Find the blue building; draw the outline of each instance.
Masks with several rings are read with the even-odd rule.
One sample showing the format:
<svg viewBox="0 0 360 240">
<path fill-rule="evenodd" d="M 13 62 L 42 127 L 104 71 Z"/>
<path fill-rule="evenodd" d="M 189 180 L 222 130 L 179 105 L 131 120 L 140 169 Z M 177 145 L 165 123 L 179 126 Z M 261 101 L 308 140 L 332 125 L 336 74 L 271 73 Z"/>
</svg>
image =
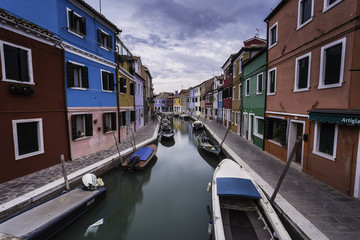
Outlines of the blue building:
<svg viewBox="0 0 360 240">
<path fill-rule="evenodd" d="M 134 73 L 135 79 L 134 84 L 135 92 L 134 90 L 135 98 L 135 131 L 144 126 L 144 83 L 145 81 L 141 75 L 141 68 L 142 64 L 141 59 L 142 58 L 135 56 L 132 57 L 133 62 L 133 66 L 135 70 L 135 75 Z"/>
<path fill-rule="evenodd" d="M 189 91 L 189 115 L 194 115 L 195 113 L 195 88 L 190 88 Z"/>
<path fill-rule="evenodd" d="M 35 1 L 21 0 L 14 1 L 2 1 L 2 7 L 16 15 L 51 31 L 61 39 L 61 45 L 65 51 L 64 65 L 60 67 L 65 70 L 66 99 L 70 141 L 71 157 L 73 159 L 107 148 L 114 145 L 113 133 L 118 134 L 118 126 L 117 101 L 115 85 L 115 38 L 121 31 L 111 22 L 85 2 L 81 0 L 39 0 Z M 48 80 L 51 81 L 51 75 Z"/>
</svg>

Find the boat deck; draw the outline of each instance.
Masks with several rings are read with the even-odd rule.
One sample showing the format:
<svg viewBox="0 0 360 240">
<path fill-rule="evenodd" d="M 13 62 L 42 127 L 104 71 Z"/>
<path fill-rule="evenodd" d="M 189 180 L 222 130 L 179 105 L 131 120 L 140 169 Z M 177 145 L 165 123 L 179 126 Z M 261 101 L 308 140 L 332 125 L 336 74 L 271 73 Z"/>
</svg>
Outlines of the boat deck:
<svg viewBox="0 0 360 240">
<path fill-rule="evenodd" d="M 106 193 L 106 188 L 100 188 L 94 191 L 87 191 L 77 187 L 76 189 L 61 195 L 44 203 L 22 213 L 0 224 L 0 232 L 17 237 L 29 239 L 35 238 L 40 239 L 44 237 L 48 237 L 65 226 L 101 199 L 105 197 Z"/>
</svg>

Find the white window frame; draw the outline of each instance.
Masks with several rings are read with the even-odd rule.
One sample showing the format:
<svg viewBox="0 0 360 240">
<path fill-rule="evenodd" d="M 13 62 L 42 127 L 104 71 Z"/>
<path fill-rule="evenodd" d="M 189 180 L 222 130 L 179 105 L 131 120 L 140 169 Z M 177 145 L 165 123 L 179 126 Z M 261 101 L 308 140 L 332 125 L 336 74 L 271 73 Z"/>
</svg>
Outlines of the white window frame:
<svg viewBox="0 0 360 240">
<path fill-rule="evenodd" d="M 311 0 L 311 15 L 309 19 L 303 23 L 301 23 L 301 19 L 303 8 L 302 10 L 301 3 L 305 0 L 299 0 L 298 3 L 298 15 L 297 30 L 301 29 L 303 27 L 312 21 L 314 16 L 314 0 Z"/>
<path fill-rule="evenodd" d="M 346 37 L 343 38 L 322 47 L 321 50 L 320 67 L 319 84 L 318 89 L 324 89 L 328 88 L 341 87 L 343 82 L 344 68 L 345 61 L 346 41 Z M 326 49 L 327 49 L 336 45 L 342 43 L 342 48 L 341 59 L 340 70 L 339 83 L 329 84 L 325 85 L 324 83 L 325 73 L 325 63 L 326 65 L 325 53 Z"/>
<path fill-rule="evenodd" d="M 84 36 L 79 34 L 79 33 L 72 31 L 70 27 L 69 12 L 73 11 L 75 15 L 77 15 L 80 19 L 82 16 L 77 13 L 73 10 L 69 8 L 66 8 L 67 12 L 66 10 L 67 18 L 67 28 L 68 32 L 80 38 L 84 39 Z"/>
<path fill-rule="evenodd" d="M 81 68 L 85 67 L 85 65 L 80 63 L 69 60 L 68 62 L 73 63 L 71 64 L 75 65 L 79 67 L 83 67 Z M 71 89 L 82 90 L 86 91 L 88 89 L 83 87 L 82 86 L 80 87 L 73 86 L 75 87 L 71 87 Z M 82 78 L 84 77 L 81 73 L 81 79 L 78 81 L 80 81 L 80 85 L 82 85 Z"/>
<path fill-rule="evenodd" d="M 324 13 L 335 6 L 341 2 L 342 2 L 342 0 L 338 0 L 333 3 L 330 5 L 329 4 L 329 0 L 324 0 L 323 9 L 323 13 Z"/>
<path fill-rule="evenodd" d="M 241 100 L 242 90 L 241 92 L 242 88 L 242 84 L 239 84 L 239 89 L 238 87 L 239 94 L 238 99 Z"/>
<path fill-rule="evenodd" d="M 249 96 L 250 94 L 250 78 L 249 78 L 245 80 L 246 85 L 245 88 L 245 96 Z M 247 91 L 249 88 L 249 92 Z"/>
<path fill-rule="evenodd" d="M 44 144 L 43 129 L 42 118 L 35 118 L 33 119 L 28 119 L 12 120 L 13 134 L 14 145 L 15 155 L 15 160 L 18 160 L 42 154 L 44 153 Z M 26 123 L 29 122 L 37 122 L 38 126 L 38 138 L 39 150 L 37 151 L 21 155 L 19 155 L 18 137 L 17 134 L 17 124 L 20 123 Z"/>
<path fill-rule="evenodd" d="M 275 68 L 277 67 L 273 68 L 269 70 L 268 69 L 267 80 L 267 95 L 275 95 L 276 93 L 276 86 L 277 72 L 277 68 Z M 275 75 L 274 88 L 274 92 L 270 92 L 270 72 L 273 72 L 271 71 L 275 71 Z"/>
<path fill-rule="evenodd" d="M 261 139 L 263 139 L 263 135 L 259 134 L 257 130 L 258 130 L 258 123 L 259 119 L 262 120 L 264 120 L 264 117 L 260 117 L 255 115 L 254 118 L 254 124 L 253 131 L 253 135 Z"/>
<path fill-rule="evenodd" d="M 105 72 L 111 74 L 111 72 L 106 70 L 101 69 L 100 71 L 101 79 L 101 86 L 102 92 L 114 92 L 114 89 L 113 91 L 109 90 L 104 90 L 103 83 L 103 81 L 102 76 L 103 78 L 102 72 Z M 111 79 L 110 80 L 111 82 Z"/>
<path fill-rule="evenodd" d="M 259 74 L 257 74 L 256 80 L 256 84 L 257 88 L 256 93 L 257 95 L 261 95 L 264 91 L 264 80 L 263 73 L 259 73 Z M 260 74 L 262 76 L 262 83 L 261 81 L 262 86 L 262 90 L 260 93 L 259 88 L 259 78 Z"/>
<path fill-rule="evenodd" d="M 321 157 L 328 159 L 335 162 L 337 149 L 338 135 L 338 124 L 335 124 L 334 141 L 334 145 L 333 154 L 331 155 L 321 152 L 318 150 L 319 146 L 320 135 L 319 133 L 320 129 L 319 124 L 321 124 L 321 122 L 317 122 L 315 123 L 314 140 L 313 149 L 312 153 Z"/>
<path fill-rule="evenodd" d="M 296 58 L 295 63 L 295 73 L 294 90 L 292 91 L 297 92 L 309 91 L 310 86 L 310 82 L 311 64 L 311 52 Z M 300 89 L 298 88 L 299 76 L 299 69 L 300 71 L 299 65 L 299 61 L 307 57 L 309 58 L 308 67 L 308 72 L 307 87 L 305 88 Z"/>
<path fill-rule="evenodd" d="M 234 62 L 233 67 L 233 77 L 237 76 L 236 75 L 236 62 Z"/>
<path fill-rule="evenodd" d="M 100 48 L 101 48 L 109 52 L 110 52 L 111 48 L 108 46 L 107 45 L 107 41 L 103 46 L 102 43 L 98 43 Z M 107 36 L 107 38 L 111 35 L 102 29 L 100 27 L 99 29 L 103 34 Z"/>
<path fill-rule="evenodd" d="M 278 22 L 274 23 L 269 29 L 269 49 L 270 49 L 275 46 L 277 45 L 278 41 Z M 272 30 L 275 26 L 276 28 L 276 40 L 274 44 L 270 45 L 271 44 L 272 34 L 271 35 Z"/>
<path fill-rule="evenodd" d="M 34 80 L 33 74 L 32 57 L 32 50 L 29 48 L 28 48 L 18 45 L 4 41 L 0 41 L 1 62 L 2 72 L 2 81 L 18 83 L 30 85 L 35 85 Z M 30 77 L 29 81 L 20 81 L 11 79 L 7 79 L 6 76 L 5 56 L 4 51 L 4 44 L 13 47 L 22 49 L 26 51 L 27 51 L 28 69 L 29 79 Z"/>
</svg>

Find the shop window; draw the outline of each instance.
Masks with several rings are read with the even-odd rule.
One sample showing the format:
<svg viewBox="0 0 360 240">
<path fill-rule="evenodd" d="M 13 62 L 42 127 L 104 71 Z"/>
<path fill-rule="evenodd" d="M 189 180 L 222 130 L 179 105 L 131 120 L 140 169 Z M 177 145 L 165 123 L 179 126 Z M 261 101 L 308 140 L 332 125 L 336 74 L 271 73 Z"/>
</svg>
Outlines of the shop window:
<svg viewBox="0 0 360 240">
<path fill-rule="evenodd" d="M 315 133 L 314 140 L 313 153 L 317 155 L 321 156 L 330 160 L 335 160 L 336 154 L 336 148 L 338 132 L 338 125 L 329 123 L 316 122 L 315 127 Z"/>
</svg>

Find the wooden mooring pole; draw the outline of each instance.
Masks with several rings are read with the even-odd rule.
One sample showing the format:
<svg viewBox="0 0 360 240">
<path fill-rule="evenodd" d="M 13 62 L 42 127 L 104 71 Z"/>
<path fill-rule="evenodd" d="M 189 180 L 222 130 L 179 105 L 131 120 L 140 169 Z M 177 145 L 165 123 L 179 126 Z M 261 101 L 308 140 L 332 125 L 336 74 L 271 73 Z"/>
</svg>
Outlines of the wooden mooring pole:
<svg viewBox="0 0 360 240">
<path fill-rule="evenodd" d="M 69 183 L 67 177 L 65 166 L 65 161 L 63 153 L 61 156 L 62 169 L 63 177 L 64 177 L 66 190 L 69 191 L 70 189 Z"/>
<path fill-rule="evenodd" d="M 230 129 L 230 126 L 229 126 L 223 139 L 220 145 L 220 148 L 222 148 L 222 146 L 227 136 Z"/>
<path fill-rule="evenodd" d="M 289 157 L 281 175 L 279 179 L 276 187 L 271 197 L 270 202 L 272 205 L 274 201 L 277 194 L 279 190 L 283 180 L 289 168 L 293 158 L 296 152 L 298 146 L 302 139 L 301 137 L 298 137 L 296 141 Z"/>
</svg>

